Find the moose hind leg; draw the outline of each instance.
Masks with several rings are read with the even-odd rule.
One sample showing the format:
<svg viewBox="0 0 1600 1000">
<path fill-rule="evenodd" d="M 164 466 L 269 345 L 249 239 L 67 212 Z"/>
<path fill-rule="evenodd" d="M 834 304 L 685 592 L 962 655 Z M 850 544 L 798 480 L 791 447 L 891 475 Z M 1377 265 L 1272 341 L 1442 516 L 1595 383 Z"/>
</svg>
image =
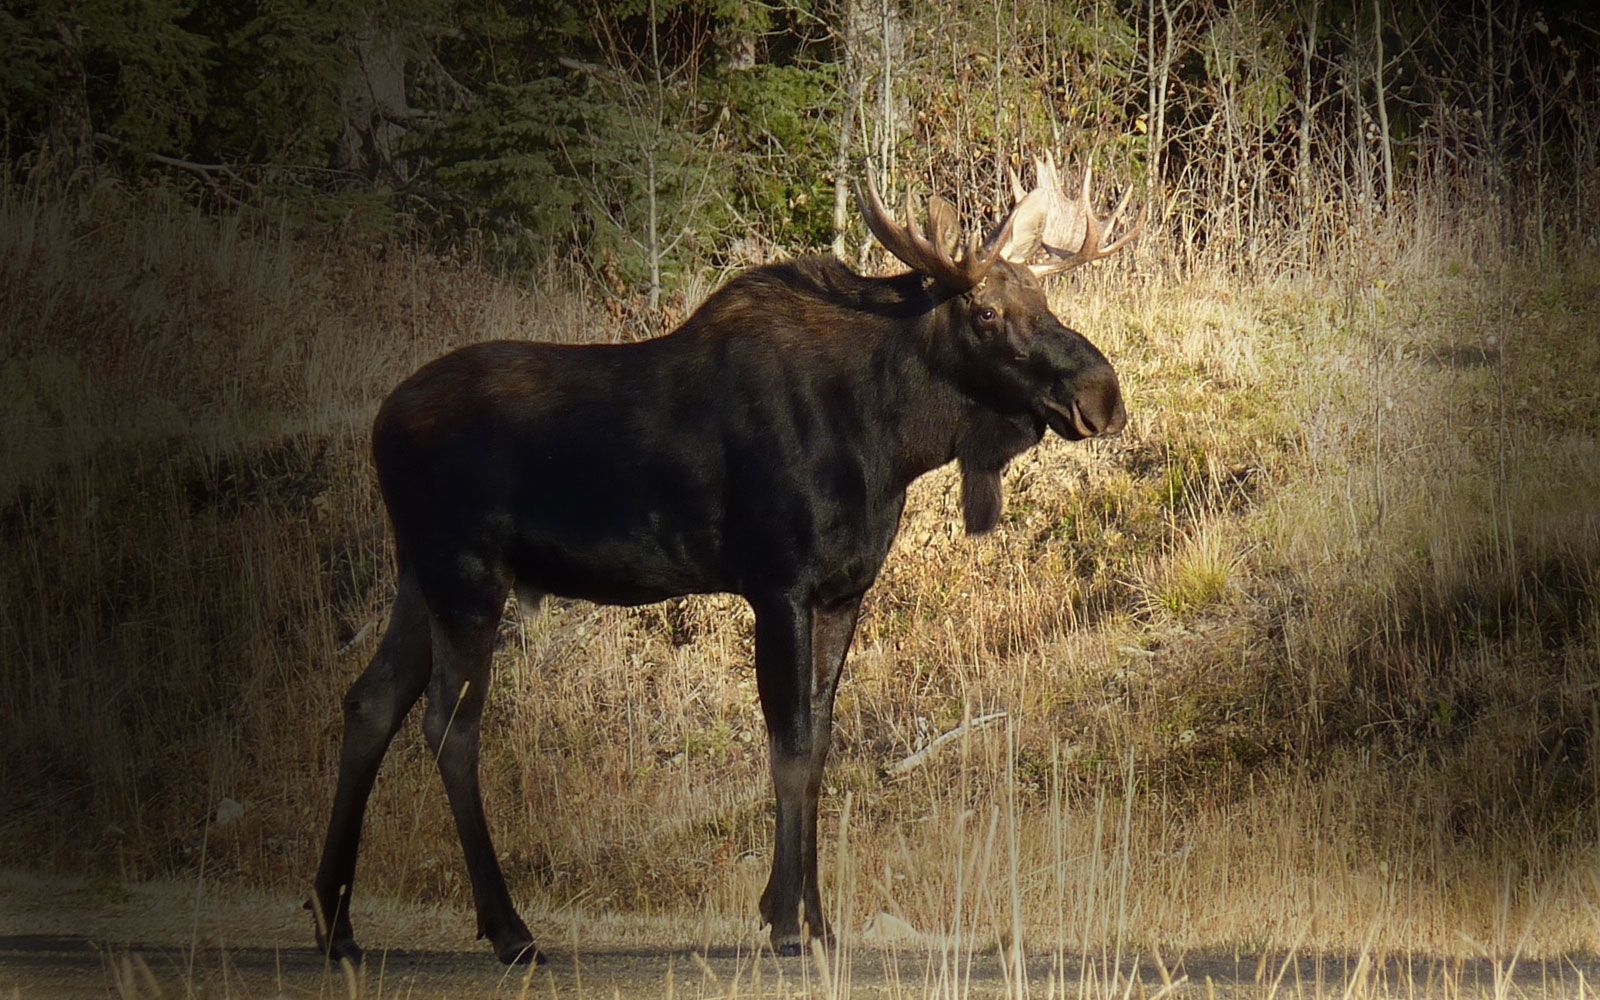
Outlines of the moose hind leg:
<svg viewBox="0 0 1600 1000">
<path fill-rule="evenodd" d="M 502 963 L 541 963 L 546 960 L 533 943 L 531 933 L 515 910 L 491 840 L 482 801 L 478 772 L 480 721 L 486 697 L 499 611 L 497 602 L 494 611 L 444 622 L 436 618 L 433 637 L 434 669 L 428 692 L 428 706 L 424 718 L 424 732 L 435 755 L 465 857 L 476 906 L 480 938 L 488 938 Z"/>
<path fill-rule="evenodd" d="M 349 906 L 365 808 L 380 765 L 395 732 L 427 683 L 432 659 L 428 613 L 413 575 L 402 573 L 388 628 L 376 654 L 344 698 L 344 732 L 336 791 L 321 861 L 314 882 L 314 896 L 308 905 L 314 913 L 319 948 L 332 959 L 360 963 L 362 953 L 353 936 Z"/>
</svg>

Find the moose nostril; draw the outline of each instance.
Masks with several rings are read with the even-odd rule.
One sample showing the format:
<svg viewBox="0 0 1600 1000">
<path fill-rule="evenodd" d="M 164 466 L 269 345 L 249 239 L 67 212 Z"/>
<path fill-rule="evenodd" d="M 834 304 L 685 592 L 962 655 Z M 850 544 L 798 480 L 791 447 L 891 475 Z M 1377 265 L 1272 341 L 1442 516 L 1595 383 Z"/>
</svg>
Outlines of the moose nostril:
<svg viewBox="0 0 1600 1000">
<path fill-rule="evenodd" d="M 1115 434 L 1122 430 L 1126 423 L 1126 414 L 1116 377 L 1110 369 L 1104 369 L 1093 374 L 1083 380 L 1077 395 L 1077 407 L 1084 423 L 1094 434 Z"/>
<path fill-rule="evenodd" d="M 1119 399 L 1109 421 L 1101 433 L 1105 435 L 1115 435 L 1121 432 L 1126 425 L 1127 420 L 1125 408 Z"/>
</svg>

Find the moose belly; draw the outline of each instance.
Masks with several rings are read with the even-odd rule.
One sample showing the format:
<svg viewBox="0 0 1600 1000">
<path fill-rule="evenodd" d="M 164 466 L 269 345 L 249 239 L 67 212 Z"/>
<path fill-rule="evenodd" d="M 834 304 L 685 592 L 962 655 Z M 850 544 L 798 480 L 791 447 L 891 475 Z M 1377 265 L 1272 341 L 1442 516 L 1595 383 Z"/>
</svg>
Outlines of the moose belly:
<svg viewBox="0 0 1600 1000">
<path fill-rule="evenodd" d="M 721 567 L 715 540 L 706 532 L 675 531 L 645 524 L 632 531 L 607 533 L 582 539 L 524 536 L 507 549 L 507 563 L 519 587 L 553 595 L 615 605 L 641 605 L 693 593 L 715 592 L 730 589 Z"/>
</svg>

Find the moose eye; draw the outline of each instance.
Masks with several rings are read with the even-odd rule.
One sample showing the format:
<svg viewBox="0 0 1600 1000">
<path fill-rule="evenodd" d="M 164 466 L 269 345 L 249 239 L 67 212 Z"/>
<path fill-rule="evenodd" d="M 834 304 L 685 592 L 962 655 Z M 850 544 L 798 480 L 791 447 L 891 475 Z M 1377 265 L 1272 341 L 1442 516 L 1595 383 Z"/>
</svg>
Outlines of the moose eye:
<svg viewBox="0 0 1600 1000">
<path fill-rule="evenodd" d="M 977 312 L 977 319 L 982 322 L 991 322 L 996 318 L 997 314 L 995 309 L 991 307 L 984 307 Z"/>
</svg>

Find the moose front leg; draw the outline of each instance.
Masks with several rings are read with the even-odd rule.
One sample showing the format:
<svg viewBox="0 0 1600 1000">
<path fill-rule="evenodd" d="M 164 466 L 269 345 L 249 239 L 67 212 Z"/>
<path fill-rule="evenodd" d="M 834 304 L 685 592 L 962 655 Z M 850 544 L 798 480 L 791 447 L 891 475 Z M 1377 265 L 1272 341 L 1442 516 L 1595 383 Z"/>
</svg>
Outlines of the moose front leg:
<svg viewBox="0 0 1600 1000">
<path fill-rule="evenodd" d="M 821 609 L 793 599 L 756 603 L 756 657 L 758 686 L 767 727 L 776 800 L 774 853 L 771 876 L 759 903 L 762 917 L 771 927 L 772 946 L 781 955 L 799 955 L 805 937 L 800 914 L 813 937 L 827 938 L 828 930 L 821 903 L 817 858 L 817 818 L 819 793 L 831 735 L 832 706 L 842 665 L 855 625 L 860 596 Z"/>
</svg>

